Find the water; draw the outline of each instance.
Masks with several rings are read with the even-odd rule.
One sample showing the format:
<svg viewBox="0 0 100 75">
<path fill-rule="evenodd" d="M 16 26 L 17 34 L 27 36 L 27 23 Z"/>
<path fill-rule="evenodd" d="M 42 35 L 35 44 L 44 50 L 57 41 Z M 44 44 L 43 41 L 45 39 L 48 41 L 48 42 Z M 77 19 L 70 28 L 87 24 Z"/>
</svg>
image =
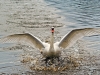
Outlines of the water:
<svg viewBox="0 0 100 75">
<path fill-rule="evenodd" d="M 50 3 L 48 5 L 52 6 L 58 9 L 58 10 L 62 10 L 61 11 L 59 14 L 63 15 L 66 19 L 64 20 L 68 21 L 73 22 L 75 23 L 73 24 L 69 27 L 66 23 L 66 25 L 69 29 L 70 27 L 73 28 L 78 28 L 82 27 L 80 28 L 93 27 L 100 27 L 100 1 L 98 0 L 44 0 L 48 3 Z"/>
<path fill-rule="evenodd" d="M 98 0 L 45 0 L 48 4 L 48 6 L 54 7 L 61 11 L 62 12 L 57 13 L 65 17 L 65 21 L 68 22 L 73 22 L 70 24 L 66 24 L 65 26 L 66 30 L 70 29 L 69 30 L 80 28 L 89 28 L 87 27 L 94 28 L 100 28 L 100 1 Z M 94 36 L 90 37 L 85 37 L 85 39 L 92 41 L 100 41 L 100 36 Z M 98 46 L 97 47 L 99 50 L 100 48 L 99 46 Z"/>
<path fill-rule="evenodd" d="M 18 72 L 17 69 L 19 70 L 22 69 L 20 61 L 20 57 L 19 57 L 22 51 L 18 50 L 14 51 L 5 50 L 4 52 L 4 50 L 0 50 L 0 73 L 4 73 L 2 72 L 7 73 L 7 72 L 10 73 L 14 73 Z"/>
<path fill-rule="evenodd" d="M 37 0 L 35 1 L 36 0 L 1 0 L 0 3 L 0 37 L 6 36 L 6 35 L 14 33 L 21 33 L 24 31 L 33 32 L 34 34 L 44 38 L 44 36 L 48 36 L 49 31 L 44 33 L 42 32 L 46 30 L 48 31 L 48 29 L 44 28 L 45 29 L 40 28 L 34 29 L 34 27 L 32 28 L 22 27 L 24 21 L 28 25 L 27 20 L 30 24 L 30 20 L 32 20 L 32 23 L 35 19 L 33 18 L 35 17 L 38 23 L 39 20 L 40 21 L 44 22 L 43 21 L 44 16 L 46 18 L 50 20 L 52 23 L 52 21 L 56 21 L 54 15 L 51 16 L 52 15 L 46 10 L 52 11 L 54 10 L 44 9 L 46 7 L 40 8 L 41 7 L 45 4 L 42 4 L 42 6 L 38 6 L 42 3 L 40 1 L 40 4 L 39 5 Z M 89 27 L 93 28 L 100 27 L 100 8 L 100 4 L 99 0 L 45 0 L 45 1 L 49 7 L 57 8 L 57 10 L 61 10 L 60 11 L 56 13 L 61 15 L 65 17 L 64 21 L 65 21 L 64 31 L 63 34 L 66 34 L 67 32 L 67 31 L 78 28 L 85 28 Z M 21 74 L 25 72 L 26 71 L 30 71 L 29 66 L 28 69 L 21 63 L 19 59 L 22 58 L 19 56 L 23 54 L 23 51 L 22 51 L 24 48 L 23 49 L 15 46 L 16 47 L 12 48 L 12 44 L 0 44 L 0 73 L 4 72 L 4 73 L 8 72 L 7 73 L 15 72 L 13 73 L 21 73 Z M 100 40 L 100 36 L 91 36 L 93 37 L 89 37 L 83 38 L 90 41 L 95 41 L 99 42 Z M 80 74 L 83 74 L 80 72 L 83 72 L 88 71 L 84 69 L 84 65 L 82 66 L 83 70 L 79 70 Z M 96 49 L 100 50 L 100 46 L 96 44 L 97 45 L 94 45 Z M 68 69 L 68 75 L 73 72 L 76 73 L 76 70 L 75 72 L 70 70 L 70 72 Z M 94 65 L 91 65 L 91 63 L 89 62 L 90 65 L 88 67 L 91 68 L 91 66 L 94 68 Z M 88 51 L 89 53 L 89 50 L 84 53 L 83 52 L 83 56 L 85 56 L 84 54 L 87 54 Z M 87 64 L 88 57 L 85 63 L 83 59 L 83 63 Z M 42 14 L 37 14 L 41 12 L 37 11 L 39 10 L 41 10 Z M 98 59 L 97 58 L 96 62 L 99 62 L 99 58 L 97 57 Z M 25 50 L 31 49 L 25 47 Z M 37 56 L 37 53 L 39 52 L 34 51 Z M 95 52 L 95 54 L 99 54 L 100 55 L 98 50 L 98 53 Z M 48 18 L 48 14 L 51 15 Z M 9 50 L 9 47 L 13 49 Z M 34 3 L 34 1 L 36 2 L 37 1 L 37 5 L 36 3 Z M 40 17 L 40 19 L 38 19 L 36 18 Z M 36 6 L 38 9 L 38 10 L 36 8 L 35 10 Z M 34 12 L 38 12 L 38 13 L 34 13 Z M 53 20 L 51 17 L 53 16 Z M 40 15 L 41 15 L 43 16 L 41 17 Z M 99 63 L 96 64 L 99 65 Z M 53 24 L 55 25 L 54 22 Z M 100 66 L 95 66 L 98 67 Z M 47 19 L 46 21 L 48 21 Z M 47 35 L 45 35 L 46 33 Z M 98 69 L 97 67 L 96 69 Z M 91 69 L 90 71 L 92 71 Z M 39 74 L 41 75 L 41 73 Z M 77 74 L 79 74 L 78 72 Z M 28 73 L 27 75 L 29 75 Z M 96 75 L 95 73 L 94 75 Z M 2 47 L 4 48 L 1 48 Z"/>
</svg>

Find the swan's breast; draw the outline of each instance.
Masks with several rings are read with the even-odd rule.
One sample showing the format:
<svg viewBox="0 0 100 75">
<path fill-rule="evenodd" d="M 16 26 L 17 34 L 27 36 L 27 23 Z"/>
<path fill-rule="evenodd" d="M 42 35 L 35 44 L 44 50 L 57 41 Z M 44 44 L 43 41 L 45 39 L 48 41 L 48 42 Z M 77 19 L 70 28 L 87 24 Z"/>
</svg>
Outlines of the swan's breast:
<svg viewBox="0 0 100 75">
<path fill-rule="evenodd" d="M 58 47 L 59 43 L 60 42 L 56 42 L 55 44 L 54 42 L 54 50 L 56 55 L 57 55 L 61 54 L 61 50 L 59 46 Z"/>
<path fill-rule="evenodd" d="M 54 42 L 54 49 L 52 53 L 50 50 L 50 44 L 46 43 L 43 43 L 45 47 L 45 49 L 43 51 L 43 56 L 45 57 L 56 56 L 60 56 L 61 52 L 61 51 L 58 45 L 59 43 L 60 42 L 56 42 L 55 44 Z"/>
</svg>

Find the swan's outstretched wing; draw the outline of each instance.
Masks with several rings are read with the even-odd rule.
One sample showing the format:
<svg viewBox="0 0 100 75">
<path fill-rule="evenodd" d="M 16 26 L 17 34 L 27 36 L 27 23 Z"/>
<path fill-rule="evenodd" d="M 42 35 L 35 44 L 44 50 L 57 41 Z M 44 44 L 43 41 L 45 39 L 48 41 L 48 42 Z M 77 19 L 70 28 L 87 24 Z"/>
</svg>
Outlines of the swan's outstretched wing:
<svg viewBox="0 0 100 75">
<path fill-rule="evenodd" d="M 0 42 L 5 43 L 18 43 L 25 44 L 29 45 L 33 47 L 35 46 L 37 48 L 41 50 L 43 47 L 44 49 L 44 46 L 41 40 L 38 39 L 38 38 L 27 33 L 23 34 L 16 34 L 10 35 L 6 37 L 0 39 Z"/>
<path fill-rule="evenodd" d="M 64 36 L 61 40 L 59 44 L 59 47 L 65 48 L 69 48 L 70 47 L 79 39 L 85 36 L 89 36 L 96 35 L 100 34 L 100 28 L 85 28 L 83 29 L 78 29 L 72 30 L 69 34 Z"/>
</svg>

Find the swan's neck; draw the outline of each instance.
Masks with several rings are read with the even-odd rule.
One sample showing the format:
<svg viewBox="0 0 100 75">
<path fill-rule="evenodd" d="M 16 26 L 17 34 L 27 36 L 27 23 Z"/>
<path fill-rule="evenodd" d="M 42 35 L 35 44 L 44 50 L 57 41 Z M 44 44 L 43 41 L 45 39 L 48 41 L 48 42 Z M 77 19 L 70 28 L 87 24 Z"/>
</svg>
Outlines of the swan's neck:
<svg viewBox="0 0 100 75">
<path fill-rule="evenodd" d="M 50 43 L 50 51 L 53 52 L 54 50 L 54 32 L 52 32 Z"/>
</svg>

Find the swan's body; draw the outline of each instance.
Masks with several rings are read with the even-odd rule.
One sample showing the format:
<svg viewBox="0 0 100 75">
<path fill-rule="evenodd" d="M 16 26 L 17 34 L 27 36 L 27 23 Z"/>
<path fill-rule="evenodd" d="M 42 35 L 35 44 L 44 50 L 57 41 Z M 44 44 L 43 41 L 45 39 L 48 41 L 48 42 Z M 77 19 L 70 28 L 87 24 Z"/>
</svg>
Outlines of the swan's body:
<svg viewBox="0 0 100 75">
<path fill-rule="evenodd" d="M 17 43 L 15 42 L 25 44 L 26 43 L 31 46 L 34 47 L 34 46 L 39 49 L 42 54 L 45 58 L 51 58 L 58 57 L 56 58 L 60 57 L 61 52 L 61 48 L 68 48 L 72 46 L 77 40 L 85 36 L 97 35 L 100 34 L 100 28 L 90 28 L 78 29 L 72 30 L 69 34 L 64 36 L 59 42 L 54 43 L 54 28 L 52 28 L 51 33 L 51 37 L 50 44 L 48 43 L 43 42 L 39 39 L 38 38 L 27 33 L 23 34 L 18 34 L 10 35 L 6 37 L 0 39 L 0 42 L 7 43 L 15 43 L 13 42 Z"/>
</svg>

